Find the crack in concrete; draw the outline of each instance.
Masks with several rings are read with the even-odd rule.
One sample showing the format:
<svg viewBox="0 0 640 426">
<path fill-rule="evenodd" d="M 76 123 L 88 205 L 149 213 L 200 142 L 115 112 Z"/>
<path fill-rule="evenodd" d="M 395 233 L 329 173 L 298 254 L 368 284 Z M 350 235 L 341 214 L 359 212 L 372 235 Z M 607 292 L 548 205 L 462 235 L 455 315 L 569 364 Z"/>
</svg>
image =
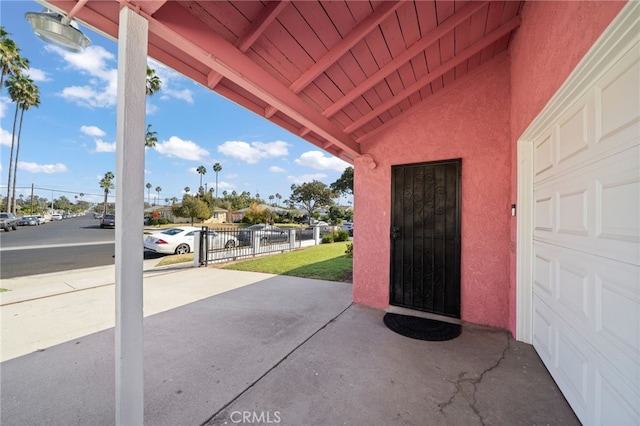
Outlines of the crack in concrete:
<svg viewBox="0 0 640 426">
<path fill-rule="evenodd" d="M 510 349 L 511 344 L 511 340 L 507 334 L 506 337 L 506 344 L 500 356 L 495 363 L 482 371 L 479 376 L 475 377 L 463 378 L 468 372 L 463 372 L 459 374 L 458 379 L 454 382 L 450 382 L 457 388 L 453 394 L 447 401 L 440 405 L 439 412 L 446 417 L 444 410 L 453 403 L 456 398 L 461 394 L 465 395 L 465 385 L 471 385 L 472 389 L 468 398 L 463 396 L 464 398 L 473 412 L 478 418 L 482 426 L 486 426 L 481 413 L 476 406 L 477 401 L 476 397 L 477 387 L 488 373 L 499 367 L 499 366 L 505 358 L 508 350 Z"/>
</svg>

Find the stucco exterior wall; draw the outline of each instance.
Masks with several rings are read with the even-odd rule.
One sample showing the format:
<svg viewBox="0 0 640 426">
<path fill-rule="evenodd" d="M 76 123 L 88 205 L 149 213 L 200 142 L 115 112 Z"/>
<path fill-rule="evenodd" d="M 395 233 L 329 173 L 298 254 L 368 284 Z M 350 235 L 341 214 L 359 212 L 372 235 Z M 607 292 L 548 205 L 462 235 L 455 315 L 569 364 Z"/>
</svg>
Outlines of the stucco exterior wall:
<svg viewBox="0 0 640 426">
<path fill-rule="evenodd" d="M 512 141 L 511 202 L 515 204 L 517 197 L 517 140 L 541 111 L 550 99 L 558 90 L 590 48 L 627 2 L 592 1 L 584 2 L 548 2 L 525 2 L 521 13 L 522 24 L 511 41 L 509 48 L 511 59 L 511 134 Z M 516 219 L 511 224 L 510 284 L 509 297 L 510 304 L 509 321 L 509 329 L 515 334 L 516 320 L 516 254 L 514 249 L 516 241 Z"/>
<path fill-rule="evenodd" d="M 456 158 L 462 158 L 461 317 L 467 321 L 507 328 L 508 322 L 510 207 L 510 191 L 511 161 L 509 112 L 510 108 L 509 57 L 505 54 L 475 71 L 459 83 L 447 90 L 446 96 L 435 95 L 434 99 L 376 137 L 362 144 L 362 151 L 370 155 L 375 164 L 375 168 L 368 157 L 361 157 L 355 161 L 355 222 L 357 226 L 354 248 L 354 302 L 381 308 L 389 305 L 390 248 L 391 166 Z"/>
</svg>

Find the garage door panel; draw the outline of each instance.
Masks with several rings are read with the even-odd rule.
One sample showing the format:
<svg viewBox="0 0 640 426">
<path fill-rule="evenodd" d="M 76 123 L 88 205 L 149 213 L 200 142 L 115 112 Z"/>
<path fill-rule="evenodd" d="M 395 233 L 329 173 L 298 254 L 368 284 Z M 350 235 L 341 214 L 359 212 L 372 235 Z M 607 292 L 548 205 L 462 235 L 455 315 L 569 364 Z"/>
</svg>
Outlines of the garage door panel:
<svg viewBox="0 0 640 426">
<path fill-rule="evenodd" d="M 636 386 L 640 383 L 640 366 L 638 362 L 640 358 L 640 289 L 638 281 L 640 274 L 640 267 L 599 259 L 591 259 L 595 283 L 593 325 L 591 333 L 587 334 L 595 347 L 599 348 L 605 358 L 616 360 L 614 368 L 624 375 L 631 385 L 635 380 Z"/>
<path fill-rule="evenodd" d="M 581 182 L 568 187 L 560 188 L 557 193 L 558 206 L 557 215 L 557 232 L 561 234 L 570 234 L 580 236 L 588 236 L 588 206 L 590 193 L 592 193 L 587 186 L 588 182 Z"/>
<path fill-rule="evenodd" d="M 597 111 L 600 119 L 598 121 L 601 125 L 601 133 L 600 142 L 609 143 L 612 135 L 619 133 L 626 129 L 631 129 L 635 123 L 636 128 L 640 114 L 640 78 L 640 59 L 629 54 L 613 67 L 611 71 L 596 84 L 596 90 L 598 102 Z M 640 48 L 636 45 L 632 48 L 636 50 Z"/>
<path fill-rule="evenodd" d="M 557 157 L 559 166 L 569 162 L 575 158 L 581 157 L 580 153 L 588 149 L 590 142 L 593 146 L 594 140 L 593 127 L 588 125 L 592 120 L 588 119 L 594 116 L 595 112 L 593 99 L 585 98 L 584 104 L 579 101 L 578 106 L 573 108 L 560 119 L 556 129 L 557 133 L 557 140 L 563 143 L 556 143 Z"/>
<path fill-rule="evenodd" d="M 554 288 L 553 286 L 555 282 L 554 275 L 554 270 L 555 262 L 551 259 L 551 255 L 547 253 L 539 247 L 536 247 L 536 252 L 534 255 L 534 273 L 533 282 L 536 289 L 536 293 L 548 303 L 551 303 L 551 301 L 554 296 Z"/>
<path fill-rule="evenodd" d="M 640 146 L 636 145 L 584 167 L 562 175 L 555 179 L 536 186 L 534 190 L 534 240 L 596 255 L 636 265 L 640 263 Z"/>
<path fill-rule="evenodd" d="M 534 143 L 534 172 L 536 179 L 542 179 L 547 173 L 546 172 L 551 170 L 555 163 L 554 148 L 555 144 L 550 131 Z"/>
<path fill-rule="evenodd" d="M 640 175 L 632 169 L 633 164 L 623 164 L 626 163 L 633 163 L 633 156 L 637 154 L 635 162 L 640 161 L 640 150 L 631 150 L 628 157 L 619 161 L 618 168 L 623 170 L 613 175 L 599 178 L 596 183 L 596 194 L 599 210 L 597 217 L 596 229 L 598 238 L 611 239 L 636 243 L 640 242 L 640 194 Z"/>
<path fill-rule="evenodd" d="M 580 419 L 595 419 L 591 423 L 623 425 L 635 425 L 640 417 L 639 408 L 640 397 L 634 370 L 629 370 L 623 374 L 613 362 L 595 348 L 586 337 L 578 333 L 543 301 L 534 296 L 533 302 L 534 328 L 533 342 L 539 355 L 562 390 L 565 397 Z"/>
<path fill-rule="evenodd" d="M 589 382 L 589 359 L 587 347 L 582 343 L 574 338 L 575 333 L 566 323 L 562 321 L 550 307 L 540 299 L 534 296 L 533 303 L 533 340 L 536 350 L 560 388 L 579 418 L 583 418 L 587 413 L 590 387 Z"/>
<path fill-rule="evenodd" d="M 593 404 L 590 405 L 590 413 L 589 417 L 595 420 L 598 424 L 621 425 L 636 425 L 639 417 L 640 419 L 640 396 L 635 389 L 620 379 L 619 373 L 612 371 L 605 368 L 596 368 L 595 373 Z"/>
</svg>

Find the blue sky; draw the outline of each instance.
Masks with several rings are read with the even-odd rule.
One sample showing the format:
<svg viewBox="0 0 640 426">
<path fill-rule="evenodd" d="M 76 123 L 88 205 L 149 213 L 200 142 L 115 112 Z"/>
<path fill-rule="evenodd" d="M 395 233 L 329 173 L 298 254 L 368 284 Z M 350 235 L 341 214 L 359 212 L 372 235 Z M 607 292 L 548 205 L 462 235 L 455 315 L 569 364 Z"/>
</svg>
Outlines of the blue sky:
<svg viewBox="0 0 640 426">
<path fill-rule="evenodd" d="M 145 180 L 153 185 L 152 197 L 157 186 L 161 186 L 160 200 L 175 197 L 181 199 L 187 185 L 193 191 L 198 189 L 200 176 L 194 170 L 202 164 L 208 169 L 202 180 L 210 188 L 215 187 L 214 163 L 219 162 L 223 168 L 218 177 L 218 191 L 247 191 L 268 201 L 268 196 L 278 193 L 286 199 L 290 194 L 290 186 L 317 179 L 329 185 L 339 177 L 348 164 L 285 130 L 223 98 L 151 59 L 148 64 L 156 70 L 163 83 L 162 91 L 147 99 L 147 122 L 157 134 L 159 143 L 146 151 Z M 20 47 L 22 55 L 29 59 L 31 67 L 28 73 L 40 88 L 41 106 L 31 109 L 25 114 L 19 154 L 17 193 L 28 197 L 32 183 L 37 188 L 34 193 L 49 199 L 64 195 L 72 201 L 77 193 L 85 193 L 84 200 L 98 202 L 102 200 L 99 181 L 107 171 L 115 172 L 117 43 L 81 25 L 81 30 L 91 39 L 91 46 L 80 54 L 70 53 L 46 44 L 35 36 L 24 16 L 26 12 L 42 10 L 42 6 L 34 1 L 1 1 L 0 6 L 0 23 Z M 3 87 L 0 103 L 0 194 L 6 196 L 12 125 L 15 109 Z"/>
</svg>

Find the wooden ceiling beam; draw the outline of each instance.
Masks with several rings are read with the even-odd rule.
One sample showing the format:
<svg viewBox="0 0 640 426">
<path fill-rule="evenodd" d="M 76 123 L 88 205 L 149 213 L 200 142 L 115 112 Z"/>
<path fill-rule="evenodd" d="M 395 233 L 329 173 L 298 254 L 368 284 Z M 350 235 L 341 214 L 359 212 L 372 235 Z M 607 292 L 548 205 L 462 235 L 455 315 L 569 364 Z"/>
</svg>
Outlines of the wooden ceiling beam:
<svg viewBox="0 0 640 426">
<path fill-rule="evenodd" d="M 384 112 L 388 110 L 435 80 L 464 62 L 477 53 L 488 47 L 504 36 L 518 28 L 521 23 L 521 17 L 515 17 L 510 20 L 494 31 L 433 70 L 391 98 L 381 104 L 373 110 L 344 129 L 345 133 L 350 133 L 358 129 Z"/>
<path fill-rule="evenodd" d="M 388 1 L 381 4 L 372 14 L 359 24 L 348 34 L 337 43 L 322 57 L 313 65 L 292 83 L 289 88 L 295 93 L 299 93 L 345 54 L 385 20 L 401 6 L 405 3 L 401 1 Z M 268 118 L 274 114 L 276 109 L 272 107 L 268 107 L 265 112 L 265 116 Z"/>
<path fill-rule="evenodd" d="M 154 17 L 149 16 L 149 31 L 200 62 L 268 104 L 274 106 L 283 113 L 326 140 L 342 149 L 351 156 L 360 155 L 360 147 L 355 141 L 311 106 L 306 103 L 274 77 L 261 68 L 234 46 L 219 35 L 211 32 L 201 22 L 197 21 L 180 5 L 165 11 L 166 22 L 162 22 Z M 208 34 L 206 38 L 197 37 L 204 33 Z M 201 40 L 200 44 L 196 44 L 196 40 Z M 171 27 L 179 28 L 180 32 Z"/>
<path fill-rule="evenodd" d="M 487 2 L 469 2 L 457 12 L 422 38 L 422 39 L 415 43 L 370 77 L 363 82 L 359 84 L 342 98 L 337 101 L 324 111 L 323 115 L 328 118 L 331 117 L 348 105 L 367 91 L 372 88 L 424 50 L 432 44 L 454 29 L 488 4 Z"/>
<path fill-rule="evenodd" d="M 248 31 L 239 38 L 236 45 L 240 51 L 245 52 L 248 50 L 289 3 L 289 0 L 278 0 L 269 2 L 267 6 L 263 9 L 261 13 L 252 24 Z M 208 77 L 208 87 L 213 89 L 220 81 L 223 77 L 219 74 L 215 72 L 211 72 Z"/>
</svg>

